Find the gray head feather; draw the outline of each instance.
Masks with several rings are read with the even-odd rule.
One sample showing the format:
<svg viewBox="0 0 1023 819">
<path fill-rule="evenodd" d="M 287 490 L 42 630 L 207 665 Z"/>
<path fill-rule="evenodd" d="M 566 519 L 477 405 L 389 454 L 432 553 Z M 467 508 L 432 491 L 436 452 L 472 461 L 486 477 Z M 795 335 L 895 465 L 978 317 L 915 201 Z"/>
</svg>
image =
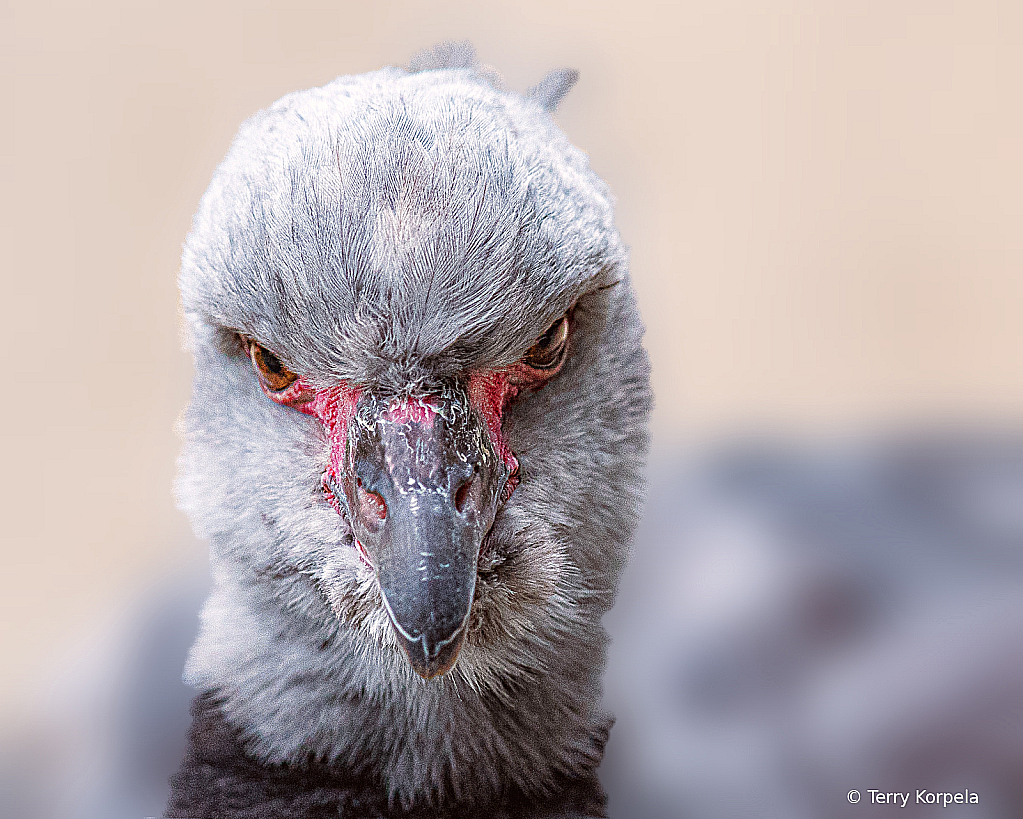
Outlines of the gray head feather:
<svg viewBox="0 0 1023 819">
<path fill-rule="evenodd" d="M 536 100 L 545 111 L 554 112 L 564 97 L 579 79 L 579 72 L 574 69 L 558 69 L 550 72 L 534 87 L 528 93 L 529 97 Z"/>
<path fill-rule="evenodd" d="M 302 760 L 313 754 L 379 777 L 402 804 L 483 797 L 511 785 L 542 794 L 556 777 L 593 767 L 599 754 L 597 710 L 605 644 L 600 618 L 612 600 L 637 513 L 649 407 L 648 367 L 610 194 L 545 111 L 570 85 L 564 72 L 542 83 L 534 100 L 502 91 L 462 57 L 446 55 L 445 67 L 408 72 L 392 67 L 287 96 L 245 123 L 202 200 L 185 247 L 180 282 L 196 369 L 193 398 L 181 424 L 186 441 L 178 485 L 179 500 L 210 545 L 215 584 L 186 672 L 191 683 L 221 692 L 226 716 L 245 731 L 251 751 L 267 760 Z M 564 368 L 545 388 L 510 405 L 504 414 L 504 433 L 521 466 L 521 483 L 499 511 L 480 555 L 476 594 L 463 650 L 451 673 L 428 682 L 412 673 L 388 624 L 374 572 L 357 555 L 348 523 L 323 497 L 320 480 L 328 459 L 328 440 L 319 421 L 271 401 L 262 391 L 238 337 L 256 338 L 293 370 L 321 387 L 346 382 L 383 395 L 428 390 L 474 371 L 505 367 L 517 361 L 547 327 L 574 305 L 571 351 Z"/>
<path fill-rule="evenodd" d="M 479 62 L 473 45 L 467 41 L 445 41 L 414 55 L 409 62 L 407 67 L 410 74 L 445 69 L 465 69 L 479 81 L 486 83 L 494 88 L 504 90 L 505 86 L 503 78 L 498 71 L 491 66 Z"/>
</svg>

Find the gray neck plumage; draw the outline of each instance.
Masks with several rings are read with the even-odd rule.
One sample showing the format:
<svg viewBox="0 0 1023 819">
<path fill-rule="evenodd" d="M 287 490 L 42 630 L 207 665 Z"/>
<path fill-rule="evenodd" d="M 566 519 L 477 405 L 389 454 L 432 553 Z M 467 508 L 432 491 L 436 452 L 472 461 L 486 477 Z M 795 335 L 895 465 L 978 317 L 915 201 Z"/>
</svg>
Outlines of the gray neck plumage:
<svg viewBox="0 0 1023 819">
<path fill-rule="evenodd" d="M 201 633 L 189 659 L 186 675 L 191 685 L 216 692 L 227 721 L 241 731 L 246 752 L 266 764 L 325 761 L 355 776 L 370 776 L 381 782 L 393 801 L 405 807 L 424 802 L 482 802 L 512 790 L 530 794 L 550 793 L 560 779 L 591 777 L 601 758 L 608 720 L 597 711 L 605 643 L 595 610 L 586 613 L 584 605 L 564 614 L 560 631 L 555 616 L 546 634 L 532 634 L 523 642 L 535 671 L 497 685 L 474 674 L 475 665 L 488 662 L 484 651 L 470 644 L 453 672 L 427 682 L 413 673 L 402 654 L 384 638 L 390 633 L 386 623 L 366 623 L 368 632 L 378 631 L 378 651 L 368 651 L 364 633 L 342 627 L 329 607 L 311 595 L 297 595 L 302 575 L 274 578 L 275 594 L 267 601 L 265 584 L 245 584 L 221 571 L 203 612 Z M 300 613 L 281 610 L 280 598 L 301 600 Z"/>
</svg>

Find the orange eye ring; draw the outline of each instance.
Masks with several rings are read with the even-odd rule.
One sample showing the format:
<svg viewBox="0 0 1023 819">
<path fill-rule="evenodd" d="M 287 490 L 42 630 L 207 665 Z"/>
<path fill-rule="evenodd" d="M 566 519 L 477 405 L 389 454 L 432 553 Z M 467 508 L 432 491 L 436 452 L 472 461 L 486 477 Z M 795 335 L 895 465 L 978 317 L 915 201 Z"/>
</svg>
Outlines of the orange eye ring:
<svg viewBox="0 0 1023 819">
<path fill-rule="evenodd" d="M 284 391 L 296 381 L 299 376 L 288 369 L 275 354 L 251 339 L 246 339 L 250 357 L 258 376 L 266 389 L 270 392 L 276 393 Z"/>
</svg>

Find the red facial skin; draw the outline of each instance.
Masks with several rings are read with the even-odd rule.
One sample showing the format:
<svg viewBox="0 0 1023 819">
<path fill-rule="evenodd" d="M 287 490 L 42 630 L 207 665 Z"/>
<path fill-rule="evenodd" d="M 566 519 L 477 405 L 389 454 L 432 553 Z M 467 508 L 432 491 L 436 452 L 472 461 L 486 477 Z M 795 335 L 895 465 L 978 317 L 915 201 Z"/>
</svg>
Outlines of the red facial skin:
<svg viewBox="0 0 1023 819">
<path fill-rule="evenodd" d="M 340 499 L 333 490 L 340 486 L 339 476 L 343 471 L 349 424 L 354 416 L 362 388 L 342 383 L 333 387 L 317 390 L 301 377 L 282 390 L 271 390 L 257 368 L 261 385 L 267 396 L 275 402 L 316 418 L 325 426 L 329 441 L 329 464 L 323 478 L 323 490 L 326 498 L 338 514 L 344 515 Z M 471 406 L 484 422 L 494 449 L 510 472 L 500 502 L 508 501 L 519 482 L 519 464 L 505 437 L 502 426 L 503 410 L 525 390 L 534 391 L 543 386 L 561 370 L 565 356 L 556 367 L 545 370 L 536 369 L 521 362 L 501 370 L 482 371 L 471 373 L 468 380 L 468 392 Z M 391 420 L 424 423 L 432 415 L 430 395 L 393 400 L 388 413 Z M 369 557 L 359 545 L 363 560 L 369 563 Z"/>
</svg>

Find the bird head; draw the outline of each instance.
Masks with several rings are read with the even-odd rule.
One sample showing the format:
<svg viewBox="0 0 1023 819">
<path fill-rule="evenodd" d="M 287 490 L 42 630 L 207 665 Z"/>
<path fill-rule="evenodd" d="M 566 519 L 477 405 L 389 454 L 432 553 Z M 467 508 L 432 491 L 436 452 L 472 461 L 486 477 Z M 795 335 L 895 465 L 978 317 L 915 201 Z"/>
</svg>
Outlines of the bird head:
<svg viewBox="0 0 1023 819">
<path fill-rule="evenodd" d="M 529 97 L 505 92 L 478 66 L 384 69 L 285 97 L 244 125 L 201 203 L 185 248 L 180 283 L 196 371 L 193 398 L 182 423 L 186 444 L 177 491 L 200 534 L 210 539 L 215 587 L 189 667 L 192 681 L 236 694 L 233 715 L 252 726 L 264 749 L 323 747 L 336 756 L 342 740 L 322 715 L 324 690 L 378 699 L 418 697 L 410 708 L 440 708 L 445 690 L 507 700 L 528 681 L 572 688 L 589 714 L 604 651 L 599 616 L 610 603 L 637 512 L 650 397 L 642 333 L 608 191 L 555 125 L 549 110 L 575 78 L 570 72 L 551 74 Z M 304 734 L 292 743 L 280 726 L 294 715 L 291 731 Z"/>
</svg>

